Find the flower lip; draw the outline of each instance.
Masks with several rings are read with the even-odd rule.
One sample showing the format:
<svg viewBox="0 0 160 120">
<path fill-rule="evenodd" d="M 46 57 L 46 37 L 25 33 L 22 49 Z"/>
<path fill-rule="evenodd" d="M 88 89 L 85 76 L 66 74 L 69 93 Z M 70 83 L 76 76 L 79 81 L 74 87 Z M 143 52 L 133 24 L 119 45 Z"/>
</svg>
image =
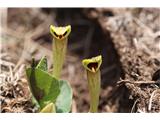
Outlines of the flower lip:
<svg viewBox="0 0 160 120">
<path fill-rule="evenodd" d="M 98 62 L 92 62 L 87 65 L 87 66 L 92 72 L 96 72 L 96 71 L 98 67 Z"/>
<path fill-rule="evenodd" d="M 53 32 L 56 37 L 57 37 L 59 36 L 55 33 L 57 32 Z"/>
<path fill-rule="evenodd" d="M 84 59 L 82 62 L 83 66 L 89 71 L 94 73 L 98 71 L 101 65 L 102 61 L 102 57 L 100 54 L 99 56 L 91 58 L 92 59 Z"/>
<path fill-rule="evenodd" d="M 53 36 L 55 38 L 59 40 L 62 40 L 68 37 L 71 31 L 71 26 L 70 25 L 62 27 L 58 27 L 51 25 L 50 28 L 50 32 Z"/>
</svg>

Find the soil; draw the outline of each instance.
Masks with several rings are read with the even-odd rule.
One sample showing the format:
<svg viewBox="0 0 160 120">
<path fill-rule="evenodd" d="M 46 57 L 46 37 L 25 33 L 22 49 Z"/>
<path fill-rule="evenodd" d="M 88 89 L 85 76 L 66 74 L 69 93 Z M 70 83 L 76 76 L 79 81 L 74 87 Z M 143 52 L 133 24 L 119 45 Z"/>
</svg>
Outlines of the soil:
<svg viewBox="0 0 160 120">
<path fill-rule="evenodd" d="M 2 43 L 0 80 L 1 78 L 1 112 L 35 112 L 37 111 L 36 107 L 32 105 L 30 93 L 25 73 L 25 67 L 29 66 L 33 55 L 37 61 L 43 56 L 46 55 L 47 57 L 50 71 L 52 68 L 52 53 L 51 48 L 52 38 L 49 32 L 49 24 L 60 25 L 64 25 L 71 24 L 72 30 L 68 45 L 68 51 L 62 75 L 62 78 L 69 81 L 73 90 L 73 99 L 71 112 L 88 112 L 89 108 L 89 96 L 85 71 L 81 64 L 82 59 L 96 56 L 100 54 L 103 56 L 103 60 L 101 70 L 101 90 L 99 108 L 99 112 L 136 112 L 140 113 L 145 112 L 160 112 L 160 23 L 159 25 L 160 17 L 160 9 L 156 8 L 89 8 L 81 9 L 83 8 L 53 8 L 55 9 L 47 8 L 34 8 L 26 9 L 10 8 L 8 11 L 8 24 L 7 29 L 3 29 Z"/>
</svg>

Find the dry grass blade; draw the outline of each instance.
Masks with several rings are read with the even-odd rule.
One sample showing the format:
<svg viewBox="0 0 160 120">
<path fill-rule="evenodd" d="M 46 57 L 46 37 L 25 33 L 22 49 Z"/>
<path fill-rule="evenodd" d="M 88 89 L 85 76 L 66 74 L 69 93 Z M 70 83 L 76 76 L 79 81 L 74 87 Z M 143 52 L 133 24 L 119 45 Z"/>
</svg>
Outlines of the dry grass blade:
<svg viewBox="0 0 160 120">
<path fill-rule="evenodd" d="M 24 66 L 23 64 L 18 67 L 17 71 L 14 72 L 13 70 L 15 66 L 15 64 L 11 62 L 10 61 L 12 60 L 6 62 L 5 58 L 9 57 L 8 56 L 10 54 L 6 54 L 8 55 L 4 57 L 3 58 L 3 63 L 0 63 L 1 67 L 2 65 L 2 70 L 0 74 L 1 78 L 0 88 L 1 92 L 0 96 L 1 104 L 1 112 L 35 112 L 36 110 L 33 105 L 32 105 L 27 83 L 27 82 L 26 78 L 25 80 L 23 75 L 22 77 L 22 70 L 24 73 Z"/>
<path fill-rule="evenodd" d="M 151 111 L 152 105 L 153 97 L 156 97 L 156 93 L 158 93 L 158 91 L 160 95 L 160 90 L 160 89 L 157 89 L 153 91 L 149 100 L 148 109 L 150 111 Z"/>
</svg>

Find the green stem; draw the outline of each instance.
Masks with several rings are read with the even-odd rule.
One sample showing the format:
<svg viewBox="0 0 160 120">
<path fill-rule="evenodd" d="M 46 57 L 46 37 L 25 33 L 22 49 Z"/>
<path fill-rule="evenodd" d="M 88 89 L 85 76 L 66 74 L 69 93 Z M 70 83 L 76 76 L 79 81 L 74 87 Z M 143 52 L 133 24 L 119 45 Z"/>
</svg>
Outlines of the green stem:
<svg viewBox="0 0 160 120">
<path fill-rule="evenodd" d="M 99 101 L 100 87 L 100 70 L 99 70 L 95 73 L 91 72 L 87 70 L 88 83 L 90 96 L 90 110 L 89 111 L 93 113 L 97 112 L 98 108 Z"/>
<path fill-rule="evenodd" d="M 64 38 L 66 39 L 60 40 L 54 39 L 53 42 L 54 40 L 52 47 L 53 45 L 53 61 L 54 67 L 53 72 L 53 76 L 58 79 L 60 78 L 61 73 L 64 61 L 67 47 L 68 38 Z"/>
</svg>

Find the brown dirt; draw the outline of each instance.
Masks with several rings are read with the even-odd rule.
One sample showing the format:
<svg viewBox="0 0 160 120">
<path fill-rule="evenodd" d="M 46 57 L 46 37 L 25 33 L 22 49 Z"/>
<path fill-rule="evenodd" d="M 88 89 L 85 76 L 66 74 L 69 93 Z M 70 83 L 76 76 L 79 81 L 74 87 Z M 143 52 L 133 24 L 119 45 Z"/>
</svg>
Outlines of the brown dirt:
<svg viewBox="0 0 160 120">
<path fill-rule="evenodd" d="M 2 99 L 1 112 L 36 112 L 36 108 L 31 103 L 30 97 L 24 66 L 28 66 L 31 61 L 31 57 L 34 56 L 38 61 L 44 54 L 48 57 L 49 69 L 52 69 L 51 43 L 52 39 L 49 33 L 49 25 L 52 24 L 60 25 L 71 24 L 72 28 L 72 33 L 69 40 L 68 48 L 69 48 L 64 67 L 62 78 L 69 81 L 72 85 L 74 97 L 73 97 L 72 112 L 88 112 L 89 106 L 89 97 L 85 72 L 81 64 L 82 59 L 102 54 L 103 58 L 103 63 L 101 68 L 102 78 L 101 84 L 102 88 L 100 98 L 99 112 L 160 112 L 160 71 L 158 71 L 160 68 L 160 27 L 159 23 L 160 17 L 159 13 L 160 9 L 147 8 L 143 9 L 138 8 L 132 9 L 127 8 L 123 9 L 114 8 L 112 9 L 99 8 L 95 9 L 51 9 L 13 9 L 9 9 L 8 14 L 8 29 L 4 30 L 4 36 L 2 42 L 2 52 L 1 56 L 3 63 L 1 61 L 1 67 L 2 69 L 0 75 L 3 82 L 1 85 L 1 95 L 0 99 Z"/>
<path fill-rule="evenodd" d="M 159 83 L 158 79 L 160 79 L 160 71 L 158 70 L 160 67 L 160 53 L 159 55 L 160 47 L 160 42 L 159 35 L 160 25 L 158 25 L 160 18 L 160 14 L 159 16 L 160 9 L 141 9 L 135 8 L 137 9 L 131 9 L 126 11 L 121 9 L 113 11 L 114 17 L 108 17 L 103 13 L 108 11 L 105 9 L 101 9 L 91 10 L 88 12 L 90 17 L 97 20 L 100 24 L 104 32 L 109 31 L 113 39 L 112 40 L 115 45 L 117 51 L 120 56 L 120 60 L 122 64 L 122 67 L 124 71 L 124 76 L 120 78 L 124 80 L 117 82 L 121 85 L 124 85 L 129 91 L 129 98 L 133 100 L 134 104 L 130 112 L 159 112 L 160 108 L 159 89 Z M 153 75 L 157 70 L 157 74 Z M 108 12 L 112 12 L 109 9 Z M 93 11 L 95 13 L 93 16 Z M 97 15 L 95 19 L 95 14 Z M 154 103 L 151 105 L 152 101 Z"/>
</svg>

